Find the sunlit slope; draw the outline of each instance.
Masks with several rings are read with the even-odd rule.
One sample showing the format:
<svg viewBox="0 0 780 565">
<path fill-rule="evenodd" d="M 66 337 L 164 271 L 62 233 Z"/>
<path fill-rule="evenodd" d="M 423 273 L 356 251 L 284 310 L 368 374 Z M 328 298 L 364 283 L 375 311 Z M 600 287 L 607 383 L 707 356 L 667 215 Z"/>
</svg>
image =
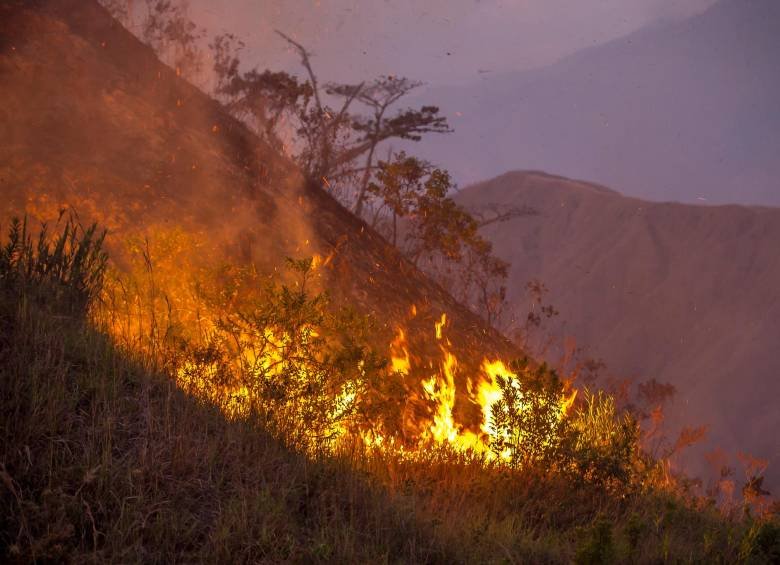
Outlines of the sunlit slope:
<svg viewBox="0 0 780 565">
<path fill-rule="evenodd" d="M 553 330 L 558 336 L 571 335 L 594 356 L 604 358 L 610 370 L 622 375 L 672 382 L 678 390 L 669 415 L 690 425 L 709 425 L 710 444 L 770 459 L 768 474 L 776 484 L 780 469 L 780 413 L 776 407 L 780 392 L 780 209 L 731 206 L 711 207 L 649 202 L 624 197 L 603 187 L 539 173 L 513 172 L 469 188 L 459 195 L 459 203 L 476 207 L 491 203 L 534 207 L 540 214 L 483 228 L 499 255 L 512 263 L 509 299 L 519 305 L 527 280 L 541 278 L 550 289 L 549 300 L 561 313 Z"/>
</svg>

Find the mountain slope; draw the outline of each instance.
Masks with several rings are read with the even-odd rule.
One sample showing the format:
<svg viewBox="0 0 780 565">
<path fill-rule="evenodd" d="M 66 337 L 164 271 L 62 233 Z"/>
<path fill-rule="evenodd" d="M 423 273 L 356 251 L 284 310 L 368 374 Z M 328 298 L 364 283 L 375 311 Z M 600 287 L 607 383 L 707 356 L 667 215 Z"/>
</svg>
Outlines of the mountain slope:
<svg viewBox="0 0 780 565">
<path fill-rule="evenodd" d="M 722 0 L 704 13 L 689 20 L 655 25 L 604 45 L 593 47 L 540 70 L 504 75 L 483 74 L 480 81 L 464 87 L 431 89 L 425 96 L 446 110 L 456 133 L 421 144 L 423 154 L 449 168 L 461 184 L 479 181 L 516 168 L 553 171 L 574 178 L 585 178 L 619 188 L 627 194 L 653 200 L 780 205 L 780 117 L 775 100 L 780 99 L 780 35 L 780 4 L 772 0 Z"/>
<path fill-rule="evenodd" d="M 485 227 L 483 234 L 493 242 L 498 255 L 511 262 L 509 301 L 521 305 L 527 280 L 540 278 L 550 290 L 548 301 L 562 313 L 552 330 L 557 336 L 570 335 L 593 356 L 605 359 L 609 369 L 620 375 L 671 382 L 678 390 L 669 415 L 678 423 L 709 426 L 710 445 L 770 459 L 769 476 L 780 478 L 780 413 L 776 407 L 780 389 L 780 209 L 733 206 L 705 207 L 641 201 L 591 184 L 533 172 L 513 172 L 465 189 L 458 197 L 462 205 L 478 207 L 487 203 L 533 207 L 539 214 Z"/>
<path fill-rule="evenodd" d="M 387 346 L 399 325 L 405 325 L 417 356 L 440 351 L 433 338 L 433 323 L 445 311 L 449 319 L 449 336 L 466 372 L 475 368 L 483 356 L 514 355 L 509 344 L 407 262 L 394 249 L 322 191 L 306 184 L 293 165 L 264 146 L 251 132 L 223 112 L 220 106 L 159 62 L 153 52 L 115 22 L 96 2 L 64 0 L 56 1 L 3 3 L 0 10 L 0 134 L 6 142 L 0 148 L 1 217 L 24 211 L 52 220 L 63 206 L 73 206 L 84 220 L 97 220 L 110 229 L 109 241 L 115 243 L 183 229 L 207 242 L 216 241 L 229 259 L 270 271 L 283 265 L 285 257 L 313 256 L 332 257 L 324 270 L 327 288 L 338 302 L 374 315 L 381 322 L 377 340 Z M 410 320 L 410 306 L 415 305 L 418 314 Z"/>
</svg>

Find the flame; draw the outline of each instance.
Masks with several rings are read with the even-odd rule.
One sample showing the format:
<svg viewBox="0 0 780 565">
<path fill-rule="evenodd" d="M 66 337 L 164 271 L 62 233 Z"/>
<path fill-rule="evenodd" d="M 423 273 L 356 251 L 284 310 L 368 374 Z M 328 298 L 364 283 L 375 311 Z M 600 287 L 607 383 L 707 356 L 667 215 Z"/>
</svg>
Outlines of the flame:
<svg viewBox="0 0 780 565">
<path fill-rule="evenodd" d="M 405 375 L 409 374 L 411 367 L 410 357 L 405 333 L 403 329 L 398 327 L 395 339 L 391 342 L 390 349 L 391 366 L 394 372 Z"/>
<path fill-rule="evenodd" d="M 492 406 L 501 398 L 502 394 L 497 381 L 498 376 L 517 378 L 517 375 L 507 368 L 505 364 L 499 360 L 490 361 L 484 360 L 482 366 L 482 370 L 487 378 L 481 381 L 477 387 L 476 398 L 477 403 L 481 408 L 482 416 L 481 431 L 491 437 L 497 433 L 490 426 Z"/>
<path fill-rule="evenodd" d="M 443 329 L 447 321 L 446 317 L 446 313 L 442 313 L 440 321 L 435 322 L 435 335 L 437 340 L 441 340 L 443 333 Z"/>
<path fill-rule="evenodd" d="M 220 252 L 208 246 L 208 234 L 192 229 L 146 226 L 143 235 L 128 236 L 123 249 L 111 251 L 123 262 L 122 272 L 106 281 L 105 320 L 110 333 L 124 346 L 139 351 L 154 350 L 154 339 L 161 341 L 181 337 L 184 342 L 205 343 L 219 328 L 220 313 L 234 311 L 241 303 L 241 295 L 254 285 L 259 286 L 259 276 L 251 267 L 225 266 Z M 388 351 L 393 375 L 388 377 L 401 379 L 415 408 L 409 411 L 415 433 L 396 435 L 385 429 L 348 430 L 345 423 L 335 424 L 333 436 L 355 437 L 369 448 L 412 454 L 431 446 L 445 446 L 461 451 L 472 450 L 491 458 L 490 443 L 497 433 L 490 426 L 492 407 L 501 397 L 497 376 L 518 377 L 502 360 L 484 358 L 475 373 L 466 374 L 448 337 L 451 321 L 443 311 L 433 322 L 433 334 L 438 351 L 434 358 L 420 359 L 412 353 L 408 328 L 396 326 Z M 177 382 L 183 387 L 213 399 L 222 398 L 221 406 L 229 415 L 238 416 L 245 413 L 257 391 L 236 380 L 215 385 L 221 366 L 217 361 L 199 362 L 183 358 L 175 371 Z M 285 334 L 269 332 L 262 335 L 242 334 L 236 337 L 242 344 L 236 358 L 229 360 L 241 369 L 239 373 L 275 375 L 281 371 L 280 353 L 291 341 Z M 336 392 L 333 410 L 337 413 L 357 400 L 358 390 L 343 389 Z M 561 418 L 568 413 L 576 398 L 576 390 L 568 388 L 558 407 Z M 329 265 L 336 254 L 335 249 L 326 255 L 313 254 L 312 269 L 318 271 Z M 314 373 L 302 366 L 296 378 L 306 381 Z M 417 305 L 410 304 L 407 318 L 419 320 Z M 201 291 L 206 286 L 214 302 L 205 300 Z M 478 421 L 467 421 L 464 414 L 478 414 Z M 42 200 L 40 206 L 57 204 Z M 459 390 L 459 383 L 465 383 L 465 390 Z M 221 388 L 208 390 L 208 386 Z"/>
</svg>

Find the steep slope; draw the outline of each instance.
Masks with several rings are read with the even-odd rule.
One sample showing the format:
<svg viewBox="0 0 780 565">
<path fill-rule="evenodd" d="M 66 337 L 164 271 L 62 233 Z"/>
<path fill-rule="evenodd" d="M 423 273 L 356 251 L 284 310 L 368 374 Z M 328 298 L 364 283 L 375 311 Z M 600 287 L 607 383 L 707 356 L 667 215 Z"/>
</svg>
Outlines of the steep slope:
<svg viewBox="0 0 780 565">
<path fill-rule="evenodd" d="M 459 193 L 460 204 L 477 207 L 490 203 L 533 207 L 539 214 L 485 227 L 484 234 L 493 242 L 498 255 L 512 263 L 509 300 L 517 305 L 523 300 L 525 282 L 539 277 L 550 289 L 548 300 L 562 313 L 552 330 L 556 336 L 571 335 L 592 355 L 603 358 L 610 369 L 619 375 L 672 382 L 678 390 L 669 415 L 678 423 L 709 426 L 709 444 L 770 459 L 770 476 L 780 478 L 780 413 L 777 408 L 780 386 L 780 209 L 732 206 L 710 207 L 648 202 L 626 197 L 600 186 L 535 172 L 513 172 L 473 186 Z"/>
<path fill-rule="evenodd" d="M 694 202 L 780 205 L 780 118 L 775 101 L 780 98 L 780 39 L 780 4 L 772 0 L 723 0 L 701 15 L 685 21 L 658 24 L 601 46 L 590 48 L 541 70 L 505 75 L 486 74 L 470 86 L 434 89 L 425 95 L 444 108 L 456 133 L 422 144 L 424 154 L 452 170 L 461 184 L 479 181 L 516 168 L 545 170 L 615 186 L 630 195 L 655 200 Z"/>
<path fill-rule="evenodd" d="M 462 376 L 475 370 L 482 357 L 511 356 L 515 351 L 500 337 L 407 262 L 394 249 L 321 190 L 307 185 L 292 165 L 261 144 L 247 129 L 221 111 L 219 105 L 159 63 L 154 54 L 108 16 L 94 1 L 64 0 L 47 2 L 5 2 L 0 7 L 0 132 L 5 141 L 0 148 L 0 214 L 4 217 L 23 211 L 51 220 L 62 206 L 74 206 L 84 221 L 96 219 L 109 228 L 112 246 L 183 230 L 197 236 L 196 245 L 217 242 L 231 261 L 255 264 L 268 271 L 282 266 L 285 258 L 318 254 L 327 258 L 323 284 L 338 301 L 374 315 L 380 324 L 376 340 L 386 348 L 400 325 L 407 327 L 413 357 L 426 358 L 428 353 L 442 355 L 434 339 L 433 324 L 445 311 L 448 316 L 448 336 L 461 362 Z M 122 257 L 121 250 L 113 249 L 113 257 Z"/>
</svg>

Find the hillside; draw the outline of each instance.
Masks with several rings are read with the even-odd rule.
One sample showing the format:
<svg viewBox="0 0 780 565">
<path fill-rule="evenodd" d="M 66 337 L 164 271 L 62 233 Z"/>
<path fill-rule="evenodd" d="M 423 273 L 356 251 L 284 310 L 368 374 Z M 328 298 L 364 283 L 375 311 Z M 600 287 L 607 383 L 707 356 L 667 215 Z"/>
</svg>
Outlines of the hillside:
<svg viewBox="0 0 780 565">
<path fill-rule="evenodd" d="M 700 505 L 664 488 L 612 492 L 600 485 L 532 469 L 500 469 L 441 450 L 402 454 L 352 448 L 313 458 L 282 445 L 259 413 L 230 419 L 210 401 L 182 390 L 169 375 L 156 372 L 143 357 L 117 348 L 109 337 L 85 319 L 80 308 L 98 298 L 82 285 L 83 275 L 100 277 L 101 265 L 73 259 L 100 249 L 94 241 L 78 237 L 72 252 L 54 253 L 55 242 L 43 253 L 19 253 L 13 234 L 0 238 L 0 541 L 0 555 L 4 563 L 54 562 L 105 563 L 229 562 L 234 563 L 446 563 L 505 562 L 581 563 L 682 561 L 697 558 L 727 562 L 773 563 L 780 554 L 780 527 L 770 519 L 730 518 L 711 504 Z"/>
<path fill-rule="evenodd" d="M 640 424 L 607 394 L 580 394 L 555 372 L 526 358 L 503 364 L 521 351 L 462 307 L 320 189 L 308 185 L 288 159 L 273 153 L 208 97 L 181 79 L 91 0 L 19 0 L 0 5 L 0 179 L 0 562 L 490 563 L 503 562 L 566 563 L 725 561 L 772 562 L 780 553 L 780 527 L 759 479 L 736 478 L 701 494 L 642 449 Z M 103 239 L 93 221 L 110 230 Z"/>
<path fill-rule="evenodd" d="M 109 229 L 112 254 L 120 266 L 141 260 L 128 251 L 134 242 L 145 241 L 157 253 L 153 260 L 161 273 L 209 267 L 227 260 L 258 267 L 265 272 L 281 271 L 286 257 L 323 256 L 322 284 L 339 304 L 350 305 L 380 321 L 375 341 L 385 349 L 401 326 L 405 329 L 413 361 L 442 355 L 434 339 L 434 322 L 447 312 L 449 338 L 460 362 L 460 390 L 465 390 L 465 375 L 474 375 L 483 357 L 513 357 L 517 352 L 501 337 L 424 276 L 378 236 L 317 187 L 308 186 L 292 164 L 262 145 L 246 128 L 223 112 L 219 105 L 159 62 L 153 52 L 111 19 L 96 2 L 61 0 L 40 3 L 4 2 L 0 8 L 0 134 L 7 142 L 0 147 L 0 213 L 6 222 L 11 214 L 25 211 L 45 220 L 55 219 L 62 207 L 73 207 L 84 221 L 96 220 Z M 176 293 L 185 281 L 171 278 L 168 290 Z M 217 257 L 207 266 L 200 265 L 210 256 Z"/>
<path fill-rule="evenodd" d="M 511 74 L 482 74 L 471 85 L 433 88 L 424 95 L 444 109 L 456 133 L 433 141 L 423 141 L 417 150 L 451 170 L 461 186 L 519 168 L 548 171 L 618 187 L 629 195 L 651 200 L 695 203 L 780 205 L 778 182 L 780 175 L 780 120 L 775 101 L 780 97 L 780 63 L 775 55 L 780 51 L 777 30 L 780 26 L 780 4 L 772 0 L 721 0 L 706 12 L 684 21 L 659 23 L 603 45 L 594 46 L 542 69 Z"/>
<path fill-rule="evenodd" d="M 668 415 L 678 424 L 709 426 L 708 448 L 719 446 L 733 453 L 742 451 L 770 460 L 768 474 L 776 484 L 780 476 L 780 414 L 775 403 L 780 396 L 778 341 L 780 330 L 780 209 L 733 206 L 706 207 L 666 203 L 653 203 L 626 197 L 600 186 L 535 172 L 513 172 L 467 188 L 457 197 L 462 205 L 479 207 L 487 203 L 533 207 L 539 214 L 485 227 L 483 234 L 494 243 L 497 255 L 511 262 L 509 301 L 527 309 L 524 287 L 530 279 L 540 278 L 550 290 L 547 300 L 561 312 L 550 328 L 557 339 L 570 335 L 593 357 L 604 359 L 610 371 L 622 376 L 671 382 L 678 390 Z"/>
</svg>

